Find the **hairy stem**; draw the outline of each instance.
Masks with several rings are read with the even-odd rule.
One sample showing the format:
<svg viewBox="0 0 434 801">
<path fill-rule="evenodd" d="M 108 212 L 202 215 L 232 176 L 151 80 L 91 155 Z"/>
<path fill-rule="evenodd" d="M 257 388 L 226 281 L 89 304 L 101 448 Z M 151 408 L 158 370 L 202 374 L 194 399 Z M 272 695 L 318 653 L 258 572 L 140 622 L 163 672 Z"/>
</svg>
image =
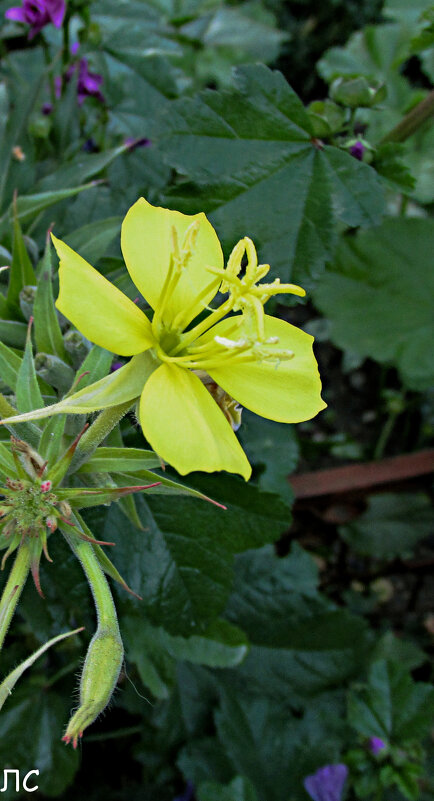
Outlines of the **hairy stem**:
<svg viewBox="0 0 434 801">
<path fill-rule="evenodd" d="M 434 115 L 434 89 L 424 99 L 408 112 L 398 124 L 387 134 L 381 139 L 380 144 L 388 142 L 403 142 L 415 133 L 430 117 Z"/>
<path fill-rule="evenodd" d="M 99 446 L 132 406 L 132 400 L 103 410 L 81 438 L 71 463 L 69 472 L 77 470 L 94 452 L 98 446 Z"/>
</svg>

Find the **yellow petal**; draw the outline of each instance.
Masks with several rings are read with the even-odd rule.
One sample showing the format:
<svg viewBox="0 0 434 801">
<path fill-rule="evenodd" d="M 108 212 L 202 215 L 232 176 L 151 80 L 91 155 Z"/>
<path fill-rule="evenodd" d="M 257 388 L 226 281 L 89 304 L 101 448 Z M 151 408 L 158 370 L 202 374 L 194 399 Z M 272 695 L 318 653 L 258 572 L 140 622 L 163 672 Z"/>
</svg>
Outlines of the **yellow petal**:
<svg viewBox="0 0 434 801">
<path fill-rule="evenodd" d="M 92 342 L 114 353 L 125 356 L 137 354 L 146 350 L 154 344 L 150 322 L 141 310 L 127 297 L 66 244 L 52 235 L 52 239 L 60 260 L 59 275 L 60 292 L 56 304 L 57 308 Z"/>
<path fill-rule="evenodd" d="M 241 475 L 247 480 L 251 473 L 251 467 L 228 421 L 201 381 L 195 374 L 176 365 L 163 364 L 151 374 L 145 385 L 140 402 L 140 420 L 144 434 L 152 447 L 162 459 L 172 465 L 181 475 L 198 470 L 208 472 L 223 470 Z"/>
<path fill-rule="evenodd" d="M 153 309 L 157 309 L 169 267 L 173 243 L 172 228 L 176 230 L 178 244 L 181 250 L 186 231 L 194 221 L 198 221 L 199 227 L 193 251 L 181 278 L 169 302 L 163 317 L 167 324 L 172 322 L 181 311 L 183 328 L 203 310 L 216 293 L 220 280 L 207 271 L 206 267 L 223 268 L 223 255 L 217 235 L 204 213 L 193 215 L 185 215 L 177 211 L 153 206 L 141 197 L 129 210 L 123 222 L 121 237 L 121 246 L 127 268 L 133 281 Z"/>
<path fill-rule="evenodd" d="M 310 419 L 327 406 L 320 396 L 321 384 L 317 364 L 312 348 L 313 337 L 284 321 L 265 314 L 265 338 L 278 337 L 278 344 L 264 346 L 271 351 L 285 349 L 294 351 L 294 358 L 277 363 L 258 361 L 231 366 L 229 365 L 210 369 L 210 375 L 222 388 L 243 406 L 263 417 L 281 422 L 294 423 Z M 208 339 L 216 335 L 225 337 L 234 332 L 233 318 L 226 318 L 205 335 Z M 242 336 L 242 329 L 237 328 L 235 337 L 239 340 Z"/>
</svg>

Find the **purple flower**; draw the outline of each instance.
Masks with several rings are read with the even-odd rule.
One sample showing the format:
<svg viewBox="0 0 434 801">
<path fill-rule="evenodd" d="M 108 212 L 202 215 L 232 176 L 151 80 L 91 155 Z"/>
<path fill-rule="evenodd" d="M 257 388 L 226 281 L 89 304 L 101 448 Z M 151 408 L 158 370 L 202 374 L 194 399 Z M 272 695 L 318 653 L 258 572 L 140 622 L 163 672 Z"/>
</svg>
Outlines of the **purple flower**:
<svg viewBox="0 0 434 801">
<path fill-rule="evenodd" d="M 186 788 L 184 792 L 181 796 L 177 796 L 173 801 L 193 801 L 194 795 L 194 786 L 191 782 L 187 782 Z"/>
<path fill-rule="evenodd" d="M 78 101 L 81 106 L 86 97 L 94 97 L 101 102 L 104 103 L 105 99 L 100 90 L 101 85 L 103 81 L 103 77 L 99 74 L 90 72 L 88 69 L 88 60 L 84 58 L 79 61 L 79 70 L 77 88 Z"/>
<path fill-rule="evenodd" d="M 89 72 L 87 59 L 83 58 L 77 61 L 71 63 L 65 73 L 64 78 L 67 83 L 78 70 L 77 85 L 77 96 L 79 105 L 81 105 L 87 97 L 94 97 L 104 104 L 105 99 L 100 90 L 103 78 L 100 74 Z M 62 76 L 57 76 L 54 80 L 56 98 L 60 98 L 62 93 L 63 85 L 63 80 Z M 79 43 L 74 43 L 70 49 L 71 55 L 76 56 L 80 47 Z"/>
<path fill-rule="evenodd" d="M 115 360 L 114 362 L 113 360 L 110 370 L 112 372 L 114 372 L 124 366 L 124 363 L 119 361 L 120 360 Z"/>
<path fill-rule="evenodd" d="M 62 26 L 66 8 L 65 0 L 23 0 L 22 7 L 12 7 L 5 12 L 5 17 L 11 20 L 21 22 L 31 26 L 28 37 L 30 40 L 39 33 L 45 25 L 52 23 L 58 28 Z"/>
<path fill-rule="evenodd" d="M 317 770 L 315 774 L 308 776 L 304 779 L 304 787 L 314 801 L 340 801 L 342 795 L 343 789 L 348 773 L 348 767 L 344 764 L 326 765 Z"/>
<path fill-rule="evenodd" d="M 368 743 L 370 751 L 376 756 L 380 752 L 386 748 L 385 742 L 379 737 L 374 736 L 369 739 Z"/>
<path fill-rule="evenodd" d="M 358 160 L 362 161 L 363 160 L 363 156 L 365 149 L 365 147 L 362 142 L 358 140 L 354 144 L 350 146 L 349 151 L 349 152 L 352 156 Z"/>
</svg>

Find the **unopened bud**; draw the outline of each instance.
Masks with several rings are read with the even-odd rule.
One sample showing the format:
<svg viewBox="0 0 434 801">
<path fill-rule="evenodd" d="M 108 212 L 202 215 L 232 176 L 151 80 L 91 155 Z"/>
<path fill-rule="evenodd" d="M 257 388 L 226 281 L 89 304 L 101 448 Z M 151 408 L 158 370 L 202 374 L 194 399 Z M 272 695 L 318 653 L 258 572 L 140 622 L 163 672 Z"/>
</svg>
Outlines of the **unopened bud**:
<svg viewBox="0 0 434 801">
<path fill-rule="evenodd" d="M 96 632 L 90 643 L 80 681 L 80 705 L 70 721 L 63 739 L 68 745 L 71 741 L 75 749 L 84 731 L 98 716 L 105 708 L 110 700 L 121 670 L 123 659 L 123 646 L 119 633 L 114 629 L 106 629 L 102 628 Z"/>
<path fill-rule="evenodd" d="M 38 353 L 35 357 L 35 368 L 38 375 L 62 394 L 64 394 L 70 389 L 75 377 L 75 371 L 60 358 L 52 354 Z"/>
<path fill-rule="evenodd" d="M 46 520 L 46 525 L 49 530 L 53 533 L 57 528 L 58 527 L 56 518 L 53 516 L 49 516 Z"/>
<path fill-rule="evenodd" d="M 69 518 L 71 516 L 72 510 L 70 504 L 66 501 L 62 500 L 59 504 L 59 509 L 61 513 L 65 518 Z"/>
<path fill-rule="evenodd" d="M 19 302 L 22 313 L 27 322 L 33 314 L 33 308 L 36 292 L 36 286 L 24 286 L 19 295 Z"/>
<path fill-rule="evenodd" d="M 79 332 L 75 330 L 71 330 L 64 337 L 64 344 L 66 351 L 70 354 L 75 370 L 79 367 L 86 357 L 91 347 L 91 343 Z"/>
<path fill-rule="evenodd" d="M 52 482 L 50 480 L 46 480 L 42 482 L 40 486 L 41 492 L 45 493 L 50 491 L 52 486 Z"/>
</svg>

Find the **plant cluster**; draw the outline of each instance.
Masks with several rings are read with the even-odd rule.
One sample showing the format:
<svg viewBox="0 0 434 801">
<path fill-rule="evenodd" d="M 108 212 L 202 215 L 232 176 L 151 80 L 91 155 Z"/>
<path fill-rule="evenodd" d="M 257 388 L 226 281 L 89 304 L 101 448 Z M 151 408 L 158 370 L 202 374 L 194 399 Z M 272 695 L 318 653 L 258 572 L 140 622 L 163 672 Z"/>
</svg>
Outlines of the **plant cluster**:
<svg viewBox="0 0 434 801">
<path fill-rule="evenodd" d="M 38 771 L 40 797 L 168 801 L 430 801 L 434 797 L 433 590 L 432 437 L 434 432 L 432 278 L 434 8 L 429 2 L 306 0 L 32 0 L 0 0 L 0 547 L 3 552 L 0 577 L 0 770 Z M 337 487 L 335 467 L 342 468 L 347 489 Z"/>
</svg>

